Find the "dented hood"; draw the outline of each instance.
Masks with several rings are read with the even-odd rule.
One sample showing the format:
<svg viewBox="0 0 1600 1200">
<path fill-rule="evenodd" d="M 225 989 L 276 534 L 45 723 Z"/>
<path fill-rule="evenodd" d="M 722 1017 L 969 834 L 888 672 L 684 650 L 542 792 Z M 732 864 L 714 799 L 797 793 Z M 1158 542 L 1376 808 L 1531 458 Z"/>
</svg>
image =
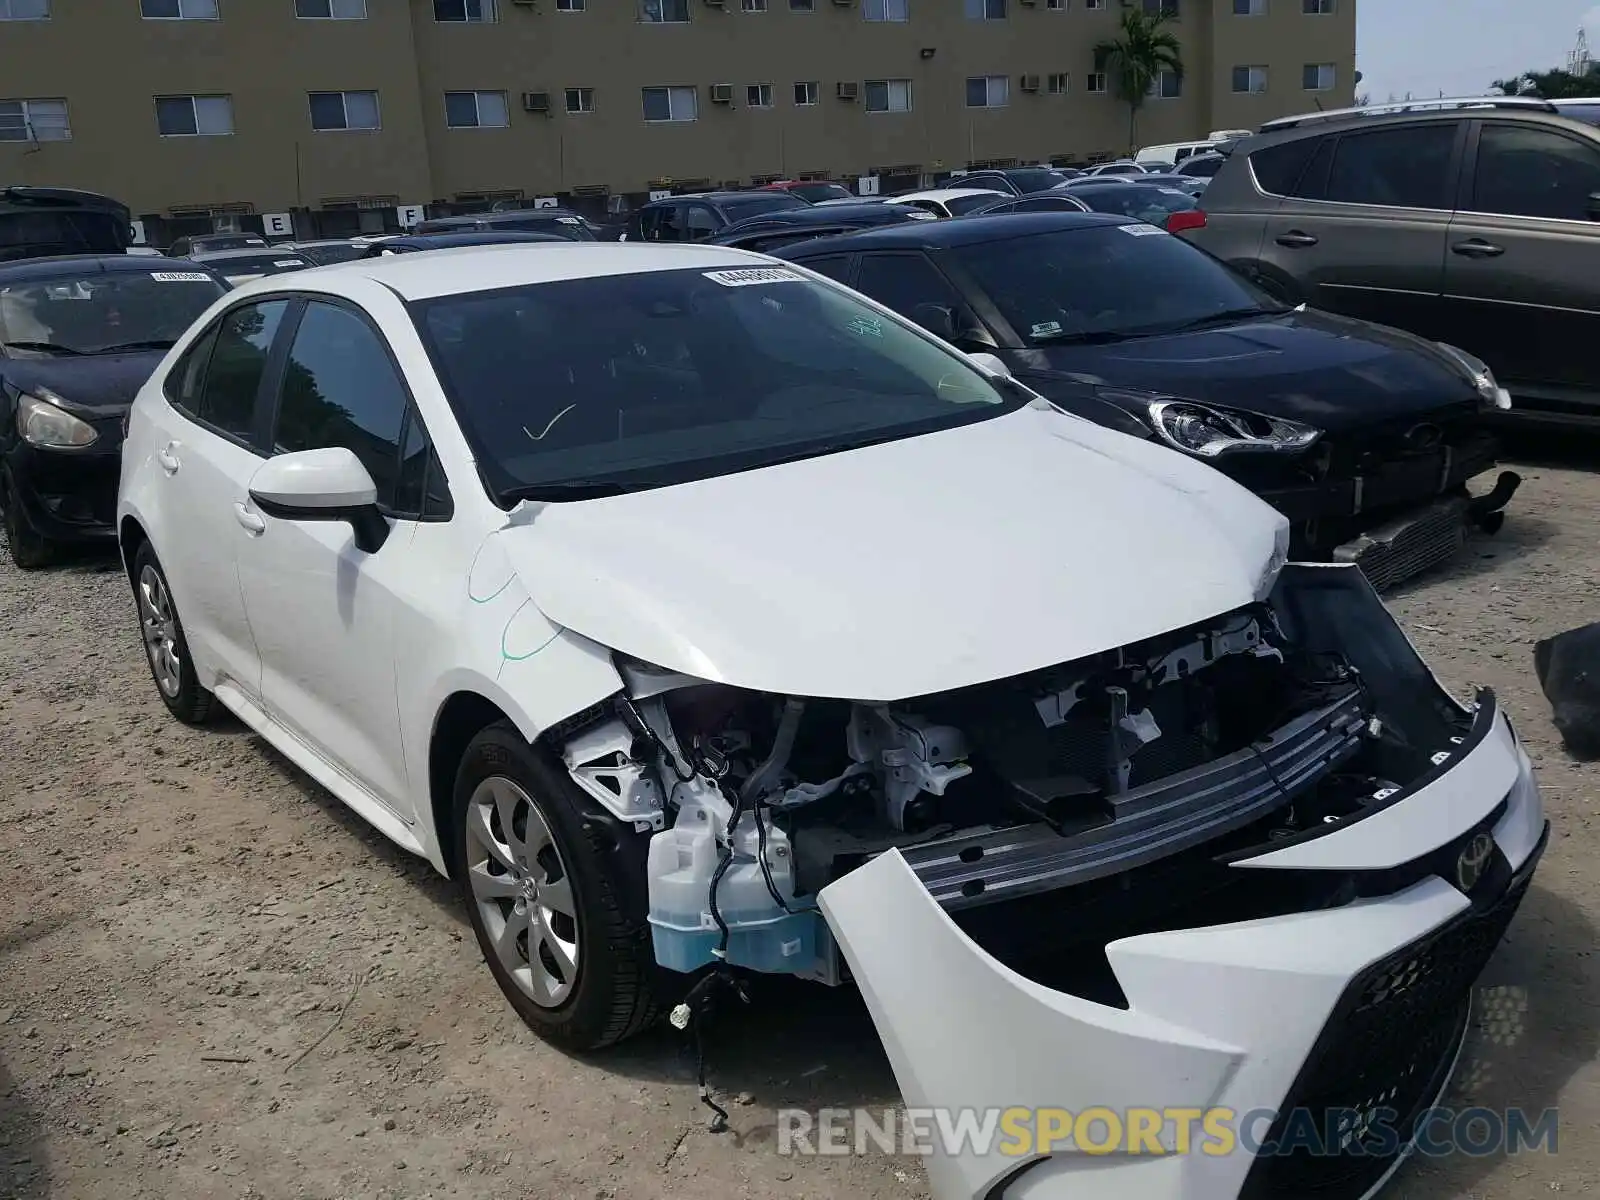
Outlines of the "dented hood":
<svg viewBox="0 0 1600 1200">
<path fill-rule="evenodd" d="M 1288 539 L 1284 519 L 1249 492 L 1197 461 L 1044 407 L 1034 407 L 973 425 L 821 457 L 615 497 L 519 507 L 496 539 L 537 605 L 553 622 L 633 657 L 713 681 L 786 694 L 885 701 L 955 689 L 1074 659 L 1194 623 L 1255 600 Z"/>
</svg>

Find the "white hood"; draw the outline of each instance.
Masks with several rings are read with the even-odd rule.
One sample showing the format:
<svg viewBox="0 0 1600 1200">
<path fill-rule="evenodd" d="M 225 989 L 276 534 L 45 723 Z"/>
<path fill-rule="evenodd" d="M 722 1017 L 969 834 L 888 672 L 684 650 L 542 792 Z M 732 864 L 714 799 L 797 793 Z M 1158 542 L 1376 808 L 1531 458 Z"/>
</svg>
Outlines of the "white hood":
<svg viewBox="0 0 1600 1200">
<path fill-rule="evenodd" d="M 1253 601 L 1286 541 L 1286 522 L 1272 508 L 1218 472 L 1178 454 L 1041 406 L 958 429 L 666 488 L 589 501 L 520 506 L 496 539 L 540 609 L 554 622 L 628 655 L 701 678 L 776 693 L 886 702 L 1018 675 L 1193 624 Z"/>
</svg>

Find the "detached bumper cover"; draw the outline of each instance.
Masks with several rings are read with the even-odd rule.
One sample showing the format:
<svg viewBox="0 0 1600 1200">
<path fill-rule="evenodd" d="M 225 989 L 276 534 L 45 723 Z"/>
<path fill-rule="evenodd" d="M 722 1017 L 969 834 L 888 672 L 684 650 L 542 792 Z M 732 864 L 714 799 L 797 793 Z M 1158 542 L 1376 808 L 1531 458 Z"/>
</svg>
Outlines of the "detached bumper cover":
<svg viewBox="0 0 1600 1200">
<path fill-rule="evenodd" d="M 1498 869 L 1469 895 L 1436 874 L 1423 874 L 1401 890 L 1326 910 L 1131 937 L 1105 947 L 1128 1008 L 1111 1008 L 1044 987 L 1000 964 L 961 931 L 897 851 L 889 851 L 822 890 L 819 903 L 868 1004 L 909 1108 L 973 1109 L 1229 1109 L 1235 1114 L 1318 1106 L 1358 1108 L 1392 1086 L 1394 1106 L 1427 1106 L 1450 1069 L 1471 987 L 1516 909 L 1543 844 L 1546 823 L 1532 770 L 1503 717 L 1495 714 L 1491 731 L 1450 769 L 1384 811 L 1329 834 L 1234 864 L 1239 869 L 1383 871 L 1448 850 L 1454 841 L 1492 830 Z M 1256 1156 L 1242 1145 L 1225 1154 L 1106 1155 L 1080 1152 L 1067 1142 L 1042 1159 L 939 1149 L 926 1161 L 936 1200 L 1178 1200 L 1305 1194 L 1314 1180 L 1320 1196 L 1361 1198 L 1391 1174 L 1402 1155 L 1326 1158 Z"/>
</svg>

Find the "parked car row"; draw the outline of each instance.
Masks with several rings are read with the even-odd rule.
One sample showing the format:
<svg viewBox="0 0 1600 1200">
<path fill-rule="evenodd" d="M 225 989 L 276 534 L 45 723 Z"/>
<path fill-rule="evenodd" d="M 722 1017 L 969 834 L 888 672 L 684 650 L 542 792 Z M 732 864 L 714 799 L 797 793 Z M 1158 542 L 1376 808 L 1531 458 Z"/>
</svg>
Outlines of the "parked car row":
<svg viewBox="0 0 1600 1200">
<path fill-rule="evenodd" d="M 392 841 L 456 881 L 486 966 L 520 1018 L 549 1041 L 588 1051 L 637 1035 L 668 1009 L 698 1036 L 714 993 L 750 971 L 860 987 L 908 1103 L 967 1111 L 1003 1095 L 1046 1096 L 1078 1113 L 1106 1103 L 1343 1115 L 1356 1132 L 1280 1155 L 1176 1155 L 1158 1180 L 1137 1155 L 1108 1156 L 1091 1174 L 1072 1155 L 1003 1162 L 973 1146 L 929 1161 L 941 1198 L 1371 1194 L 1457 1061 L 1476 980 L 1528 889 L 1549 834 L 1532 768 L 1490 692 L 1462 705 L 1435 680 L 1358 571 L 1288 565 L 1290 521 L 1207 462 L 1353 456 L 1356 481 L 1372 443 L 1344 431 L 1379 409 L 1403 430 L 1475 411 L 1478 389 L 1449 353 L 1339 319 L 1294 313 L 1163 230 L 1117 215 L 1067 213 L 909 221 L 790 247 L 795 263 L 720 246 L 502 245 L 393 256 L 258 279 L 217 297 L 180 337 L 133 401 L 115 527 L 156 692 L 175 718 L 198 725 L 225 708 Z M 1303 392 L 1332 377 L 1296 415 L 1252 418 L 1228 405 Z M 1184 390 L 1137 401 L 1108 381 L 1129 366 Z M 1098 423 L 1040 397 L 1043 390 L 1118 414 Z M 1294 358 L 1277 386 L 1251 382 L 1252 365 Z M 995 344 L 963 353 L 970 306 Z M 1305 481 L 1319 503 L 1352 476 Z"/>
</svg>

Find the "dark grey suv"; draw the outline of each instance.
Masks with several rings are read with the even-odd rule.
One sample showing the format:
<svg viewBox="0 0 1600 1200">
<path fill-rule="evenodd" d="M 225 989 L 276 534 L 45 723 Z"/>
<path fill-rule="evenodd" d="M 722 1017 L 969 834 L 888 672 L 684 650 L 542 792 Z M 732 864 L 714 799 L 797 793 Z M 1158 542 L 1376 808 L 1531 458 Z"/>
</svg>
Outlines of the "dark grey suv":
<svg viewBox="0 0 1600 1200">
<path fill-rule="evenodd" d="M 1429 109 L 1407 108 L 1319 113 L 1267 123 L 1256 136 L 1237 143 L 1204 195 L 1205 223 L 1182 235 L 1247 272 L 1285 299 L 1405 329 L 1464 349 L 1485 361 L 1522 410 L 1535 409 L 1543 419 L 1600 422 L 1600 202 L 1600 128 L 1564 116 L 1546 101 L 1488 97 Z"/>
</svg>

